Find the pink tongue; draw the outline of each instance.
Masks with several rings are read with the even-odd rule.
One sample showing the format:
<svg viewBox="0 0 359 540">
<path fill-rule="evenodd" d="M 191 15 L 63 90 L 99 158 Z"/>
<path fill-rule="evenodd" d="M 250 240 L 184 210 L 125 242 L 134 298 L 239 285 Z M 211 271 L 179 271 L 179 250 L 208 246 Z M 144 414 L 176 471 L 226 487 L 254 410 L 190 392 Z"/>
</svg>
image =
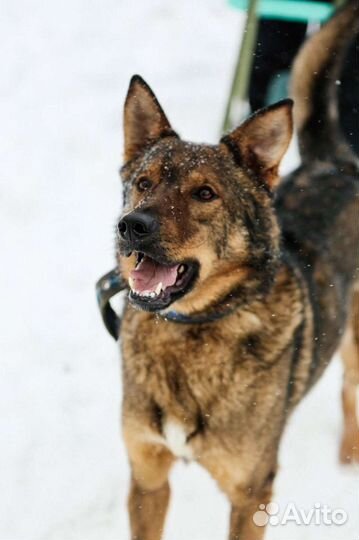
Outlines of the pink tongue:
<svg viewBox="0 0 359 540">
<path fill-rule="evenodd" d="M 164 266 L 145 256 L 135 270 L 131 271 L 131 277 L 134 281 L 134 287 L 136 291 L 141 292 L 148 291 L 155 292 L 156 288 L 161 281 L 163 291 L 165 288 L 175 284 L 177 277 L 177 270 L 179 265 L 171 266 L 173 267 Z"/>
</svg>

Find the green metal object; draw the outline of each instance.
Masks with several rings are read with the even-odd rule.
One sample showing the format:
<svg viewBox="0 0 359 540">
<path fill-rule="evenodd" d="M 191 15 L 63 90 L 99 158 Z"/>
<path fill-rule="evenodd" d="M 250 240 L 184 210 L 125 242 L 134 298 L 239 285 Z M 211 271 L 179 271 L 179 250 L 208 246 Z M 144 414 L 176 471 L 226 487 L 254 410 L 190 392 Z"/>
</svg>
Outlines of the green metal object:
<svg viewBox="0 0 359 540">
<path fill-rule="evenodd" d="M 258 24 L 257 13 L 257 5 L 260 0 L 250 0 L 248 9 L 246 25 L 241 43 L 240 50 L 231 87 L 229 99 L 227 104 L 223 126 L 223 132 L 228 131 L 236 120 L 233 117 L 234 113 L 238 117 L 243 116 L 243 109 L 247 99 L 250 75 L 253 61 L 253 53 L 256 41 Z"/>
<path fill-rule="evenodd" d="M 301 22 L 323 22 L 332 14 L 335 9 L 333 4 L 326 2 L 316 2 L 309 0 L 258 0 L 257 12 L 259 16 L 263 18 Z M 250 0 L 229 0 L 229 4 L 233 7 L 245 11 L 251 3 Z"/>
<path fill-rule="evenodd" d="M 248 91 L 257 34 L 258 22 L 259 18 L 304 22 L 312 22 L 321 23 L 328 19 L 338 6 L 346 0 L 334 0 L 334 4 L 326 2 L 315 2 L 311 0 L 228 0 L 231 6 L 242 11 L 247 11 L 247 19 L 243 37 L 241 43 L 225 113 L 222 132 L 226 132 L 243 119 L 248 108 Z"/>
<path fill-rule="evenodd" d="M 289 93 L 290 74 L 289 70 L 284 70 L 275 74 L 268 86 L 265 102 L 265 106 L 267 106 L 277 102 L 288 97 Z"/>
</svg>

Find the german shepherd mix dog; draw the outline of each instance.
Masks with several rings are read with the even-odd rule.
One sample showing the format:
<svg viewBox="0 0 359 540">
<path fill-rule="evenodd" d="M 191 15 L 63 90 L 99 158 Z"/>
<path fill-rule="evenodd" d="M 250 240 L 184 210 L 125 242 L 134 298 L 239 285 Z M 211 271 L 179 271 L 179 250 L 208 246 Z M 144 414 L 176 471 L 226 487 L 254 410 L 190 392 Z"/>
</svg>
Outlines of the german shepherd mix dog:
<svg viewBox="0 0 359 540">
<path fill-rule="evenodd" d="M 132 471 L 129 505 L 132 540 L 161 540 L 170 493 L 168 474 L 176 459 L 195 460 L 208 470 L 232 503 L 229 540 L 260 540 L 264 533 L 252 520 L 259 504 L 269 502 L 277 469 L 278 448 L 289 414 L 320 377 L 335 352 L 341 345 L 346 368 L 343 395 L 345 426 L 340 455 L 342 462 L 359 462 L 359 429 L 356 414 L 356 393 L 359 383 L 359 194 L 358 163 L 339 133 L 335 89 L 343 55 L 359 27 L 358 4 L 351 1 L 303 47 L 294 68 L 293 87 L 302 166 L 279 184 L 278 167 L 292 136 L 292 100 L 285 100 L 257 112 L 215 145 L 186 143 L 175 133 L 152 91 L 138 75 L 131 80 L 124 111 L 125 162 L 121 172 L 124 185 L 124 211 L 118 225 L 118 269 L 129 287 L 129 298 L 123 315 L 122 336 L 124 397 L 123 404 L 123 431 Z"/>
</svg>

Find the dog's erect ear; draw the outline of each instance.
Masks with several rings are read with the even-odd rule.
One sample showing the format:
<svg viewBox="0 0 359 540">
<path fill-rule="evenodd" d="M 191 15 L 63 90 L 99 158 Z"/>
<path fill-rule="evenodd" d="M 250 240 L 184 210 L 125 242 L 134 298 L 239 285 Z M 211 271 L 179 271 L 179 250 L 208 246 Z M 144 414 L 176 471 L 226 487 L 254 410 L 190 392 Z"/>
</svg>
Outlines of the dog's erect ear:
<svg viewBox="0 0 359 540">
<path fill-rule="evenodd" d="M 291 139 L 293 127 L 292 116 L 292 108 L 293 104 L 292 100 L 286 99 L 268 107 L 260 110 L 246 120 L 246 121 L 233 131 L 221 139 L 221 143 L 225 144 L 231 151 L 238 165 L 247 167 L 252 170 L 271 187 L 274 187 L 278 177 L 278 166 L 287 149 Z"/>
<path fill-rule="evenodd" d="M 135 157 L 148 146 L 165 136 L 176 135 L 172 129 L 168 120 L 150 87 L 146 83 L 140 76 L 134 75 L 131 80 L 124 107 L 124 142 L 125 146 L 124 153 L 125 163 Z"/>
</svg>

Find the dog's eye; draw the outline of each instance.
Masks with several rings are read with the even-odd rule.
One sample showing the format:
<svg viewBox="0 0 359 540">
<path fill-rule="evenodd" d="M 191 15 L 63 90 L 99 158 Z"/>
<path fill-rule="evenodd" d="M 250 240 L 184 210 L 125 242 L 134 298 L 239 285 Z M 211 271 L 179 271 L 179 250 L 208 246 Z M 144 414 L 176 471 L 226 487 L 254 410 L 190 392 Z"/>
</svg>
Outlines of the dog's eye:
<svg viewBox="0 0 359 540">
<path fill-rule="evenodd" d="M 142 192 L 147 190 L 151 188 L 152 187 L 152 183 L 151 180 L 146 177 L 141 177 L 137 182 L 137 189 Z"/>
<path fill-rule="evenodd" d="M 202 186 L 202 187 L 193 192 L 192 196 L 197 200 L 198 200 L 202 202 L 207 202 L 212 200 L 218 198 L 216 194 L 211 187 L 207 186 Z"/>
</svg>

